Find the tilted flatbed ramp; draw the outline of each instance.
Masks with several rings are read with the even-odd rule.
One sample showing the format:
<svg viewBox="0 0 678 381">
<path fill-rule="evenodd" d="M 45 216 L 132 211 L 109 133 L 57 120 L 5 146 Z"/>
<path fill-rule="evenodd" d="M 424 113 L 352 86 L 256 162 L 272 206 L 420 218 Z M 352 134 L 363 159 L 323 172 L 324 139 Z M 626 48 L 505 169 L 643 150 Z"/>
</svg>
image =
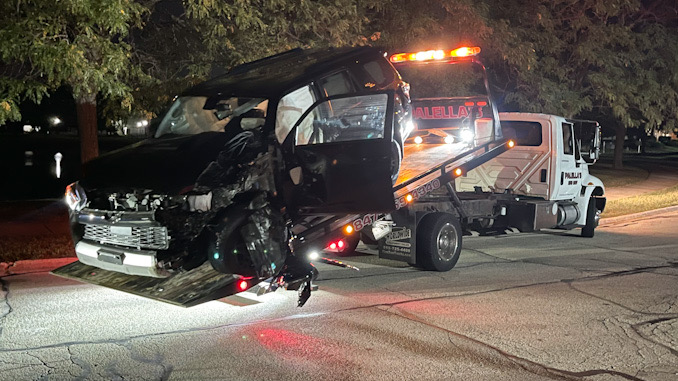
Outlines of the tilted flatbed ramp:
<svg viewBox="0 0 678 381">
<path fill-rule="evenodd" d="M 458 168 L 464 173 L 488 161 L 509 149 L 508 139 L 500 139 L 473 147 L 462 144 L 406 144 L 404 156 L 399 176 L 393 188 L 396 205 L 398 209 L 405 205 L 404 197 L 410 193 L 415 199 L 454 180 L 456 176 L 453 172 Z M 337 215 L 331 216 L 315 217 L 319 220 L 309 224 L 298 224 L 293 232 L 297 237 L 294 246 L 295 250 L 307 250 L 308 248 L 320 250 L 325 247 L 319 247 L 318 241 L 322 241 L 325 236 L 334 234 L 342 229 L 345 225 L 353 223 L 356 230 L 360 230 L 362 225 L 366 225 L 384 216 L 368 215 Z M 357 219 L 366 222 L 356 225 Z"/>
<path fill-rule="evenodd" d="M 167 278 L 155 278 L 125 274 L 101 269 L 76 261 L 70 264 L 54 270 L 50 273 L 58 276 L 102 286 L 148 298 L 184 307 L 188 307 L 234 294 L 236 276 L 219 273 L 213 269 L 209 262 L 185 273 L 179 273 Z"/>
<path fill-rule="evenodd" d="M 452 158 L 455 158 L 469 150 L 468 145 L 458 144 L 406 144 L 404 147 L 404 155 L 399 175 L 395 185 L 397 187 L 405 183 L 426 171 L 439 166 Z"/>
</svg>

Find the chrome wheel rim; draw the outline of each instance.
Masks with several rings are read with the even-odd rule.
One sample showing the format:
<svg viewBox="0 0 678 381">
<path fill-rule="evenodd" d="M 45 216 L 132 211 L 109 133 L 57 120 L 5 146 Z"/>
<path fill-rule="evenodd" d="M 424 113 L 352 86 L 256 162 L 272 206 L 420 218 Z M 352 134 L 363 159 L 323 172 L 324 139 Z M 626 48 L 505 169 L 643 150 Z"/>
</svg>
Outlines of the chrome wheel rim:
<svg viewBox="0 0 678 381">
<path fill-rule="evenodd" d="M 601 211 L 596 209 L 594 219 L 594 225 L 595 227 L 599 226 L 599 222 L 601 217 Z"/>
<path fill-rule="evenodd" d="M 440 230 L 436 238 L 438 255 L 442 261 L 451 261 L 453 258 L 457 248 L 458 244 L 457 236 L 455 227 L 451 223 L 446 223 Z"/>
</svg>

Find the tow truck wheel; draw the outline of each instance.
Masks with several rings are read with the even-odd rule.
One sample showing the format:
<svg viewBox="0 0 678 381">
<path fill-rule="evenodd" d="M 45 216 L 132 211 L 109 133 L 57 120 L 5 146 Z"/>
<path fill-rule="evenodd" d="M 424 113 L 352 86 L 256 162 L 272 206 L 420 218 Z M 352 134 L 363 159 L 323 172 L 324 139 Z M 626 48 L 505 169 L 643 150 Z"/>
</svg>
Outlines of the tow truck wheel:
<svg viewBox="0 0 678 381">
<path fill-rule="evenodd" d="M 586 219 L 586 223 L 584 227 L 582 227 L 581 236 L 584 237 L 590 238 L 594 236 L 595 230 L 599 223 L 600 215 L 596 205 L 596 201 L 594 197 L 590 197 L 588 203 Z"/>
<path fill-rule="evenodd" d="M 378 241 L 372 239 L 365 234 L 361 233 L 360 238 L 360 239 L 366 247 L 372 250 L 377 250 L 379 246 L 379 245 Z"/>
<path fill-rule="evenodd" d="M 459 221 L 455 216 L 445 213 L 432 213 L 425 217 L 417 228 L 417 261 L 420 266 L 427 270 L 436 271 L 447 271 L 453 268 L 456 264 L 460 255 L 462 244 L 462 229 Z"/>
</svg>

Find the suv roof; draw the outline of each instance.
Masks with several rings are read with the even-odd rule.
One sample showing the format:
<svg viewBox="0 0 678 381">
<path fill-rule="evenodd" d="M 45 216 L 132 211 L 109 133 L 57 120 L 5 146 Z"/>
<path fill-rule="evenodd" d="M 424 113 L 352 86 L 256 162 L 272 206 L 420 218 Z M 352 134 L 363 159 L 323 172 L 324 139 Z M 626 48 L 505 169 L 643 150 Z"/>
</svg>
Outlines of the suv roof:
<svg viewBox="0 0 678 381">
<path fill-rule="evenodd" d="M 228 73 L 197 85 L 185 91 L 183 95 L 197 95 L 210 96 L 214 95 L 233 96 L 249 96 L 273 98 L 282 96 L 286 91 L 309 82 L 310 77 L 331 71 L 355 60 L 368 59 L 376 59 L 383 56 L 377 48 L 367 47 L 355 47 L 351 48 L 295 49 L 238 66 Z"/>
</svg>

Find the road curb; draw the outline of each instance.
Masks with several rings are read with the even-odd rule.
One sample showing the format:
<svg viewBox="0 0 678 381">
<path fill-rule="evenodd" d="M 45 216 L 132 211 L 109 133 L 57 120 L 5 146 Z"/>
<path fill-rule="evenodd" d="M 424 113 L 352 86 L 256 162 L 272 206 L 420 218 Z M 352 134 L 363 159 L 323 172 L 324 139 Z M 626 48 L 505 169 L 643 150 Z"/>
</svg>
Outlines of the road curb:
<svg viewBox="0 0 678 381">
<path fill-rule="evenodd" d="M 34 260 L 21 260 L 14 262 L 4 262 L 0 263 L 0 277 L 12 275 L 17 275 L 40 272 L 48 272 L 57 268 L 72 263 L 78 259 L 74 257 L 67 258 L 40 259 Z"/>
<path fill-rule="evenodd" d="M 678 211 L 678 205 L 672 206 L 653 210 L 631 214 L 614 217 L 606 218 L 601 218 L 598 226 L 613 225 L 649 217 L 669 212 Z"/>
</svg>

